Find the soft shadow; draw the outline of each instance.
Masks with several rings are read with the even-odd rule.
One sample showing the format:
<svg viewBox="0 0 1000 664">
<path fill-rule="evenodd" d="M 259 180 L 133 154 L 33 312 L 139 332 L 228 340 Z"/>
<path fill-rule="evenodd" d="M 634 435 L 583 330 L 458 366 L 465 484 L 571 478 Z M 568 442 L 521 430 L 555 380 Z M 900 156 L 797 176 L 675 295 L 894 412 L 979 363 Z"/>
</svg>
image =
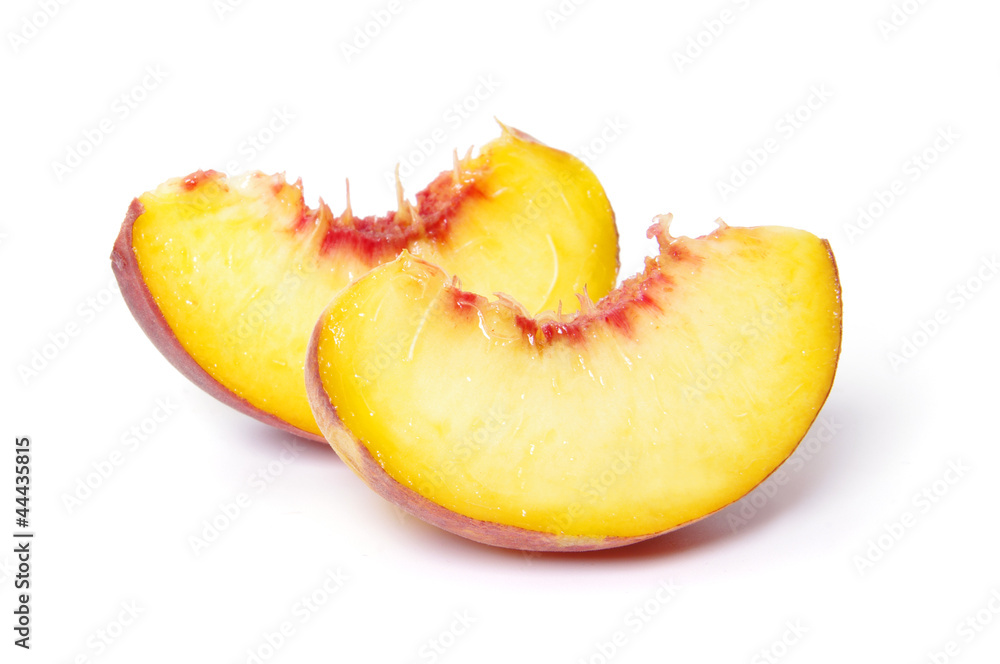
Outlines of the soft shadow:
<svg viewBox="0 0 1000 664">
<path fill-rule="evenodd" d="M 826 422 L 833 422 L 836 429 L 832 436 L 798 466 L 787 462 L 782 467 L 788 479 L 762 506 L 755 507 L 751 518 L 740 512 L 742 501 L 738 501 L 702 519 L 665 534 L 632 545 L 589 552 L 528 552 L 489 546 L 449 533 L 409 515 L 405 516 L 410 536 L 418 538 L 429 547 L 446 549 L 448 553 L 523 563 L 529 561 L 531 565 L 616 563 L 639 564 L 652 559 L 658 560 L 736 543 L 784 516 L 791 519 L 790 511 L 807 508 L 809 502 L 822 500 L 831 492 L 838 492 L 849 486 L 852 469 L 870 457 L 870 450 L 854 443 L 870 436 L 873 429 L 892 425 L 896 418 L 892 401 L 883 394 L 874 393 L 831 397 L 803 441 L 804 445 L 813 437 L 818 440 Z M 749 500 L 752 492 L 742 500 Z M 387 511 L 395 509 L 387 505 Z"/>
<path fill-rule="evenodd" d="M 338 455 L 326 441 L 317 441 L 280 430 L 266 424 L 254 421 L 249 421 L 244 420 L 241 424 L 238 435 L 243 438 L 250 444 L 256 445 L 263 451 L 270 449 L 276 454 L 290 445 L 296 445 L 302 460 L 328 460 L 332 458 L 340 461 Z"/>
<path fill-rule="evenodd" d="M 725 521 L 746 522 L 736 528 L 737 534 L 754 531 L 782 518 L 790 511 L 809 508 L 810 503 L 824 502 L 832 494 L 860 490 L 855 481 L 856 469 L 872 464 L 878 458 L 889 451 L 886 445 L 875 445 L 874 441 L 892 439 L 877 435 L 880 430 L 889 432 L 900 428 L 900 415 L 906 411 L 900 404 L 907 401 L 887 398 L 885 392 L 855 390 L 851 394 L 832 396 L 795 452 L 779 469 L 787 480 L 784 484 L 776 485 L 774 494 L 769 496 L 764 486 L 759 486 L 744 498 L 715 514 Z M 824 441 L 825 422 L 831 422 L 836 430 Z M 747 502 L 752 510 L 750 519 L 740 510 Z M 753 503 L 754 494 L 760 494 L 763 504 L 758 506 Z"/>
<path fill-rule="evenodd" d="M 853 468 L 871 458 L 871 449 L 855 443 L 860 439 L 869 440 L 874 430 L 897 423 L 894 402 L 880 392 L 855 393 L 846 396 L 834 395 L 820 413 L 796 454 L 803 455 L 805 443 L 822 431 L 824 422 L 833 422 L 837 428 L 831 438 L 797 467 L 788 461 L 781 467 L 789 479 L 747 518 L 741 507 L 754 493 L 702 519 L 665 534 L 632 545 L 589 552 L 529 552 L 495 547 L 472 541 L 440 529 L 409 514 L 400 515 L 398 508 L 372 494 L 372 499 L 382 503 L 386 528 L 402 525 L 406 537 L 416 539 L 419 544 L 451 554 L 535 565 L 615 563 L 636 564 L 709 549 L 715 546 L 730 546 L 796 509 L 803 509 L 812 500 L 820 500 L 831 491 L 842 491 L 848 485 Z M 244 421 L 239 424 L 238 435 L 257 445 L 279 451 L 291 442 L 297 442 L 303 459 L 307 462 L 326 463 L 335 458 L 342 469 L 347 470 L 329 444 L 300 437 L 263 424 Z M 760 485 L 755 492 L 765 489 Z"/>
<path fill-rule="evenodd" d="M 677 530 L 632 545 L 595 551 L 575 552 L 533 552 L 495 547 L 470 540 L 444 530 L 406 514 L 406 536 L 414 539 L 420 545 L 438 551 L 438 555 L 446 557 L 456 555 L 466 558 L 480 558 L 503 562 L 534 565 L 539 564 L 577 564 L 592 565 L 596 563 L 612 562 L 638 563 L 651 559 L 659 559 L 710 546 L 733 535 L 725 520 L 718 518 L 718 513 Z M 392 506 L 386 505 L 386 519 L 393 519 Z"/>
</svg>

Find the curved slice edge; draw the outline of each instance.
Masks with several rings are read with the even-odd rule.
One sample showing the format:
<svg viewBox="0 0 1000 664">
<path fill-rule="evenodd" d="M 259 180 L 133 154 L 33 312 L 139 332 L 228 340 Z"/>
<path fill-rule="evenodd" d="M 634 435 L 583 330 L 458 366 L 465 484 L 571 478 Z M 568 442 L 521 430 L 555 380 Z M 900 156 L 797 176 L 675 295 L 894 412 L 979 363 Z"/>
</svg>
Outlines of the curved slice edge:
<svg viewBox="0 0 1000 664">
<path fill-rule="evenodd" d="M 182 346 L 147 287 L 133 249 L 133 227 L 135 222 L 144 212 L 144 205 L 135 197 L 129 208 L 114 245 L 111 257 L 113 271 L 125 303 L 145 334 L 166 359 L 179 371 L 201 389 L 223 403 L 268 425 L 310 440 L 324 442 L 322 437 L 300 429 L 256 407 L 232 392 L 201 367 Z"/>
<path fill-rule="evenodd" d="M 395 480 L 378 464 L 365 446 L 353 436 L 339 418 L 325 391 L 319 373 L 318 348 L 325 312 L 310 338 L 305 367 L 305 379 L 311 407 L 318 424 L 327 441 L 345 464 L 371 489 L 384 499 L 417 518 L 458 536 L 483 544 L 507 549 L 540 552 L 589 552 L 622 547 L 660 537 L 710 517 L 737 503 L 770 478 L 796 451 L 802 439 L 777 466 L 741 497 L 708 513 L 664 531 L 630 537 L 591 538 L 578 536 L 561 537 L 548 533 L 475 519 L 459 514 L 433 502 Z M 823 409 L 819 409 L 802 438 L 803 440 Z M 353 459 L 348 453 L 349 449 L 355 453 Z"/>
<path fill-rule="evenodd" d="M 319 372 L 318 359 L 319 339 L 326 316 L 326 311 L 310 337 L 305 367 L 305 378 L 311 406 L 320 429 L 337 454 L 369 487 L 383 498 L 419 519 L 452 533 L 477 542 L 498 547 L 518 550 L 578 552 L 620 547 L 647 539 L 656 535 L 645 535 L 627 538 L 616 537 L 600 538 L 567 537 L 561 538 L 552 534 L 484 521 L 461 515 L 431 501 L 401 484 L 382 469 L 369 452 L 344 426 L 325 392 Z"/>
<path fill-rule="evenodd" d="M 484 544 L 509 549 L 543 552 L 586 552 L 622 547 L 662 536 L 717 514 L 740 501 L 765 482 L 790 459 L 816 422 L 832 390 L 842 348 L 843 328 L 842 286 L 834 253 L 828 240 L 820 238 L 827 252 L 832 267 L 839 321 L 837 346 L 834 358 L 834 373 L 820 406 L 799 440 L 775 468 L 742 495 L 710 512 L 666 530 L 629 537 L 610 537 L 560 536 L 549 533 L 485 521 L 459 514 L 433 502 L 391 477 L 374 458 L 367 448 L 341 421 L 325 390 L 319 371 L 318 353 L 320 337 L 329 313 L 329 307 L 323 312 L 310 337 L 305 364 L 305 379 L 312 412 L 327 441 L 344 463 L 381 497 L 417 518 L 456 535 Z"/>
</svg>

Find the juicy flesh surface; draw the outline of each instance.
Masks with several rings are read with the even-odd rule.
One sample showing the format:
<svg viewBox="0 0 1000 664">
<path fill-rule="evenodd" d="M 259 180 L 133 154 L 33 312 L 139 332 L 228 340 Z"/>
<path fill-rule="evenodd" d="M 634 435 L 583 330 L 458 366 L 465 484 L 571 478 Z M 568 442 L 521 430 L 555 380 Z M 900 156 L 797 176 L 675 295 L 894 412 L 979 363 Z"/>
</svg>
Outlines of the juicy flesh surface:
<svg viewBox="0 0 1000 664">
<path fill-rule="evenodd" d="M 591 292 L 606 293 L 613 287 L 617 272 L 617 241 L 613 213 L 596 178 L 579 160 L 542 144 L 507 133 L 484 148 L 479 156 L 461 162 L 461 188 L 443 175 L 434 185 L 442 209 L 430 234 L 413 228 L 392 238 L 380 237 L 378 230 L 399 230 L 393 217 L 353 222 L 304 207 L 301 189 L 277 177 L 254 174 L 231 180 L 214 173 L 167 183 L 139 198 L 146 209 L 133 225 L 133 245 L 144 282 L 182 346 L 202 368 L 233 393 L 304 431 L 320 434 L 308 404 L 304 384 L 304 360 L 310 332 L 332 296 L 373 267 L 396 256 L 401 247 L 430 259 L 471 288 L 504 291 L 522 299 L 536 310 L 555 307 L 561 298 L 571 305 L 572 294 L 586 284 Z M 534 218 L 519 221 L 535 191 L 554 178 L 562 184 L 554 191 L 559 195 Z M 368 228 L 364 234 L 351 230 L 354 224 Z"/>
<path fill-rule="evenodd" d="M 500 146 L 472 160 L 466 169 L 472 173 L 488 169 L 490 176 L 478 180 L 470 197 L 473 201 L 459 223 L 453 224 L 445 242 L 417 242 L 409 251 L 459 277 L 464 290 L 489 296 L 499 291 L 518 299 L 531 313 L 556 309 L 560 304 L 567 313 L 579 309 L 575 294 L 587 289 L 601 298 L 614 288 L 618 270 L 617 237 L 612 210 L 595 175 L 583 162 L 564 152 L 540 147 L 531 141 L 532 149 L 510 149 L 524 142 L 507 134 L 511 147 Z"/>
<path fill-rule="evenodd" d="M 391 477 L 439 505 L 472 518 L 566 536 L 637 536 L 662 532 L 715 511 L 745 495 L 789 456 L 816 416 L 832 384 L 840 343 L 840 300 L 836 271 L 825 243 L 803 231 L 768 227 L 721 230 L 705 238 L 676 240 L 638 276 L 591 311 L 566 320 L 534 321 L 502 302 L 469 297 L 454 289 L 438 269 L 406 256 L 376 270 L 337 297 L 323 319 L 317 354 L 321 378 L 331 404 L 359 447 L 340 451 L 354 468 L 362 445 Z"/>
</svg>

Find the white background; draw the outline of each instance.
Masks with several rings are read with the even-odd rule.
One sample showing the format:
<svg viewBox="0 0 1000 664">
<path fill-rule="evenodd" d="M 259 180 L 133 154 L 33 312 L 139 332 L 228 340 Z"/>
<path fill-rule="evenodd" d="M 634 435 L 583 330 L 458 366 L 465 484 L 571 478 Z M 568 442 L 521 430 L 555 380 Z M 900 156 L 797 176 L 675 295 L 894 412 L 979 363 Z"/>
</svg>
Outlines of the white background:
<svg viewBox="0 0 1000 664">
<path fill-rule="evenodd" d="M 370 43 L 348 59 L 343 48 L 389 1 L 354 3 L 248 0 L 225 12 L 210 0 L 53 2 L 48 19 L 34 0 L 8 0 L 2 12 L 2 212 L 0 218 L 3 330 L 3 484 L 12 486 L 14 436 L 29 435 L 33 445 L 33 649 L 13 647 L 12 544 L 0 552 L 3 662 L 246 662 L 251 648 L 269 662 L 755 662 L 985 662 L 1000 658 L 1000 583 L 997 309 L 1000 285 L 988 263 L 1000 250 L 997 216 L 1000 4 L 983 0 L 909 2 L 890 33 L 893 1 L 586 2 L 556 21 L 559 3 L 407 1 Z M 450 164 L 451 149 L 483 144 L 499 134 L 493 116 L 570 152 L 586 147 L 618 215 L 623 275 L 634 273 L 654 246 L 643 234 L 653 215 L 673 211 L 680 232 L 702 234 L 719 215 L 733 225 L 779 224 L 804 228 L 831 240 L 841 270 L 845 307 L 844 343 L 838 376 L 820 421 L 784 479 L 711 518 L 638 546 L 586 555 L 526 555 L 467 542 L 402 514 L 373 494 L 323 445 L 306 445 L 289 464 L 278 461 L 294 439 L 230 410 L 187 383 L 145 339 L 113 286 L 108 256 L 130 200 L 166 179 L 200 169 L 281 171 L 304 180 L 307 202 L 343 207 L 343 179 L 351 177 L 354 211 L 379 214 L 395 204 L 384 175 L 440 127 L 447 138 L 404 180 L 411 195 Z M 243 493 L 250 503 L 199 556 L 189 542 Z M 732 193 L 719 190 L 770 138 L 778 148 Z M 856 227 L 859 207 L 877 209 L 896 179 L 900 193 L 872 222 Z M 5 488 L 0 533 L 13 533 L 13 493 Z M 269 464 L 282 472 L 262 493 L 251 477 Z M 124 459 L 106 479 L 91 474 L 116 450 Z M 266 641 L 287 620 L 295 630 L 272 652 Z M 301 596 L 328 600 L 302 623 Z M 88 478 L 99 486 L 75 506 L 66 502 Z M 339 571 L 347 580 L 326 598 L 323 579 Z M 903 363 L 890 361 L 907 339 L 919 346 Z M 265 132 L 277 112 L 294 116 L 277 133 Z M 127 443 L 132 427 L 146 427 L 141 445 Z M 154 425 L 158 399 L 173 411 Z M 87 153 L 65 172 L 73 150 Z M 270 141 L 250 150 L 248 136 Z M 946 323 L 928 326 L 939 309 Z"/>
</svg>

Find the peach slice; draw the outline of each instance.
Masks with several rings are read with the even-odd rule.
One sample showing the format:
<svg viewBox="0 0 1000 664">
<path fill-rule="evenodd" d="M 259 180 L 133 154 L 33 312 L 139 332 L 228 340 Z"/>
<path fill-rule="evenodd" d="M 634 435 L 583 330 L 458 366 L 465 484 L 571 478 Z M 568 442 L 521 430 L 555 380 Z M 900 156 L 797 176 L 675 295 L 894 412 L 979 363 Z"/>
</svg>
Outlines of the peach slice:
<svg viewBox="0 0 1000 664">
<path fill-rule="evenodd" d="M 650 538 L 708 515 L 745 495 L 780 465 L 803 438 L 831 390 L 840 349 L 842 299 L 830 245 L 808 232 L 780 227 L 739 228 L 724 226 L 700 238 L 670 237 L 667 216 L 649 230 L 659 240 L 660 256 L 647 259 L 646 269 L 595 305 L 582 296 L 583 309 L 574 315 L 544 314 L 535 318 L 506 295 L 492 301 L 460 289 L 439 268 L 406 253 L 366 275 L 333 299 L 313 332 L 305 368 L 309 398 L 321 429 L 339 455 L 374 491 L 418 517 L 464 537 L 496 546 L 532 550 L 586 550 L 619 546 Z"/>
<path fill-rule="evenodd" d="M 478 293 L 500 290 L 514 294 L 532 311 L 575 304 L 574 293 L 584 288 L 603 295 L 612 289 L 617 275 L 617 236 L 612 209 L 595 175 L 577 158 L 547 146 L 518 131 L 503 127 L 502 136 L 483 147 L 478 156 L 467 155 L 417 195 L 415 207 L 404 200 L 398 186 L 399 210 L 380 218 L 354 216 L 350 206 L 337 218 L 321 200 L 317 210 L 305 206 L 301 183 L 287 184 L 283 176 L 255 173 L 233 178 L 211 171 L 171 180 L 133 201 L 112 253 L 113 268 L 128 306 L 144 331 L 167 358 L 192 381 L 222 401 L 271 425 L 322 441 L 305 393 L 303 365 L 310 332 L 330 297 L 375 266 L 395 258 L 403 250 L 437 264 Z"/>
</svg>

